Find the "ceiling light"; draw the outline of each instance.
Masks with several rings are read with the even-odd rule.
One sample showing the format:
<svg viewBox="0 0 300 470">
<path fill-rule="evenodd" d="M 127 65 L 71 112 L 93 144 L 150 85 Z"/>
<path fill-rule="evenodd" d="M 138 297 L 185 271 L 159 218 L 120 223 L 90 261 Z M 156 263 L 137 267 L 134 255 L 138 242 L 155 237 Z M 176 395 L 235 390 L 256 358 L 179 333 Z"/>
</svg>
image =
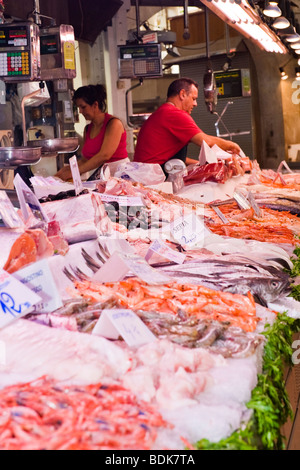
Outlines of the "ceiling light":
<svg viewBox="0 0 300 470">
<path fill-rule="evenodd" d="M 299 49 L 292 51 L 298 55 L 300 55 L 300 47 Z"/>
<path fill-rule="evenodd" d="M 290 26 L 290 22 L 284 17 L 282 16 L 274 20 L 274 22 L 272 24 L 273 27 L 277 29 L 284 29 L 289 27 Z"/>
<path fill-rule="evenodd" d="M 300 41 L 300 35 L 295 33 L 296 34 L 292 34 L 286 35 L 284 39 L 288 42 L 292 43 Z"/>
<path fill-rule="evenodd" d="M 273 1 L 269 1 L 267 5 L 263 11 L 263 13 L 264 15 L 272 18 L 276 18 L 280 17 L 282 13 L 279 7 L 278 6 L 278 2 Z"/>
<path fill-rule="evenodd" d="M 300 67 L 296 67 L 295 70 L 296 76 L 296 80 L 300 81 Z"/>
<path fill-rule="evenodd" d="M 282 67 L 279 68 L 281 77 L 282 80 L 286 80 L 288 77 L 287 73 L 286 73 Z"/>
<path fill-rule="evenodd" d="M 300 57 L 298 60 L 298 65 L 300 65 Z"/>
<path fill-rule="evenodd" d="M 224 0 L 220 1 L 216 0 L 202 0 L 203 4 L 212 11 L 230 26 L 238 31 L 242 35 L 257 44 L 262 49 L 269 52 L 282 53 L 287 53 L 288 51 L 285 45 L 281 41 L 277 35 L 260 16 L 256 10 L 250 6 L 250 3 L 246 0 L 237 0 L 233 3 L 229 0 Z"/>
<path fill-rule="evenodd" d="M 300 48 L 300 41 L 299 41 L 295 43 L 291 43 L 290 46 L 292 49 L 296 49 L 295 50 Z"/>
</svg>

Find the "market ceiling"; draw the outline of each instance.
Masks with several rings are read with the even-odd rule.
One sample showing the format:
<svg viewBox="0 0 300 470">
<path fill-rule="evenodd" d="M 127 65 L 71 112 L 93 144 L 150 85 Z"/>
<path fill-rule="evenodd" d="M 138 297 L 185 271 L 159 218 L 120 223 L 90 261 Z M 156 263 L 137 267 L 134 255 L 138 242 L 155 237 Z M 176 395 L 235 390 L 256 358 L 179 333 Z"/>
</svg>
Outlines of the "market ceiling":
<svg viewBox="0 0 300 470">
<path fill-rule="evenodd" d="M 40 14 L 49 17 L 54 18 L 57 24 L 71 24 L 74 28 L 76 39 L 93 43 L 101 32 L 109 26 L 113 17 L 124 3 L 123 0 L 39 0 L 39 4 Z M 5 17 L 22 20 L 27 20 L 29 13 L 33 11 L 36 4 L 35 0 L 4 0 L 5 12 Z M 131 0 L 131 5 L 141 7 L 174 7 L 195 6 L 200 8 L 204 6 L 200 0 Z M 300 23 L 300 0 L 286 0 L 291 7 L 296 21 Z M 247 0 L 259 7 L 264 3 L 264 0 Z M 48 19 L 44 19 L 46 26 Z"/>
<path fill-rule="evenodd" d="M 123 0 L 39 0 L 39 14 L 55 19 L 57 25 L 64 24 L 71 24 L 74 28 L 76 39 L 93 43 L 101 32 L 110 24 L 112 19 L 119 9 L 123 4 Z M 35 5 L 34 0 L 4 0 L 5 14 L 5 18 L 12 18 L 18 20 L 26 20 L 29 14 L 34 11 Z M 45 17 L 43 21 L 46 27 L 49 23 Z"/>
</svg>

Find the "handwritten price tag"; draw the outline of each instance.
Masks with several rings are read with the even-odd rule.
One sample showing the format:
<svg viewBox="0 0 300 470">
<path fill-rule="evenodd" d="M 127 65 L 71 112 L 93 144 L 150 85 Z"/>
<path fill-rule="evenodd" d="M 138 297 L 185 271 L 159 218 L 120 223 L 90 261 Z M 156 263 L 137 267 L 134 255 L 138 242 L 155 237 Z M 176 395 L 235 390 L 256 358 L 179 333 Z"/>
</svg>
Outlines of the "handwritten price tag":
<svg viewBox="0 0 300 470">
<path fill-rule="evenodd" d="M 202 243 L 203 244 L 205 236 L 210 233 L 202 220 L 196 215 L 196 214 L 192 213 L 186 216 L 176 219 L 171 225 L 171 232 L 173 237 L 177 241 L 182 245 L 187 246 L 193 246 L 197 244 Z"/>
<path fill-rule="evenodd" d="M 0 270 L 0 329 L 2 328 L 12 321 L 21 317 L 32 311 L 35 304 L 41 301 L 41 297 L 32 291 L 11 275 L 4 270 Z"/>
<path fill-rule="evenodd" d="M 109 339 L 117 339 L 121 336 L 129 347 L 137 347 L 156 340 L 156 338 L 138 316 L 130 310 L 122 309 L 118 309 L 112 310 L 108 309 L 102 311 L 101 315 L 92 332 L 93 335 L 103 336 Z"/>
<path fill-rule="evenodd" d="M 32 291 L 41 297 L 41 302 L 38 302 L 34 307 L 34 311 L 46 313 L 50 313 L 61 307 L 63 304 L 59 294 L 48 263 L 46 259 L 43 259 L 39 261 L 23 268 L 12 275 Z"/>
</svg>

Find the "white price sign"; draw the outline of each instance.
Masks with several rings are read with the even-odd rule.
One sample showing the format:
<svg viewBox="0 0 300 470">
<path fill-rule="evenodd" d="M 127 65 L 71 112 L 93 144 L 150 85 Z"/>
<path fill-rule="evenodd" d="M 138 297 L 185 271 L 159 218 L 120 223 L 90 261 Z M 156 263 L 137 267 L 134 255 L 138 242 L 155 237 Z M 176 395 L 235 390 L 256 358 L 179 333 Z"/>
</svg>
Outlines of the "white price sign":
<svg viewBox="0 0 300 470">
<path fill-rule="evenodd" d="M 133 253 L 122 253 L 115 251 L 105 264 L 97 271 L 93 277 L 93 280 L 100 282 L 116 282 L 122 280 L 126 275 L 130 271 L 145 282 L 149 284 L 164 284 L 170 282 L 170 278 L 164 274 L 161 273 L 150 266 L 145 259 L 138 255 Z"/>
<path fill-rule="evenodd" d="M 33 214 L 35 218 L 41 221 L 48 223 L 49 221 L 48 217 L 44 212 L 42 207 L 37 197 L 26 184 L 18 173 L 14 179 L 14 183 L 23 217 L 26 222 L 29 219 L 30 215 L 28 208 L 29 207 Z"/>
<path fill-rule="evenodd" d="M 156 338 L 139 317 L 135 313 L 130 310 L 124 309 L 118 309 L 112 310 L 108 309 L 102 311 L 101 315 L 94 328 L 92 334 L 94 335 L 103 336 L 109 339 L 117 339 L 121 336 L 129 347 L 137 347 L 156 340 Z"/>
<path fill-rule="evenodd" d="M 84 188 L 82 183 L 80 174 L 78 166 L 77 158 L 78 157 L 74 156 L 73 157 L 69 159 L 69 162 L 71 170 L 73 181 L 75 188 L 75 194 L 78 195 L 82 192 Z"/>
<path fill-rule="evenodd" d="M 185 253 L 181 253 L 172 249 L 165 243 L 159 240 L 155 240 L 150 246 L 145 258 L 148 262 L 154 252 L 171 261 L 173 261 L 178 264 L 183 264 L 186 257 Z"/>
<path fill-rule="evenodd" d="M 209 233 L 209 231 L 202 220 L 194 213 L 190 213 L 189 215 L 176 219 L 171 225 L 171 232 L 174 239 L 184 246 L 193 246 L 199 243 L 203 244 L 205 236 Z"/>
<path fill-rule="evenodd" d="M 34 310 L 40 313 L 50 313 L 61 307 L 63 304 L 59 294 L 48 263 L 46 259 L 43 259 L 17 271 L 17 272 L 12 275 L 23 284 L 41 297 L 41 301 L 35 305 Z"/>
<path fill-rule="evenodd" d="M 32 311 L 34 307 L 34 305 L 41 301 L 41 297 L 33 292 L 14 277 L 3 270 L 0 270 L 0 329 L 12 321 L 21 317 Z"/>
</svg>

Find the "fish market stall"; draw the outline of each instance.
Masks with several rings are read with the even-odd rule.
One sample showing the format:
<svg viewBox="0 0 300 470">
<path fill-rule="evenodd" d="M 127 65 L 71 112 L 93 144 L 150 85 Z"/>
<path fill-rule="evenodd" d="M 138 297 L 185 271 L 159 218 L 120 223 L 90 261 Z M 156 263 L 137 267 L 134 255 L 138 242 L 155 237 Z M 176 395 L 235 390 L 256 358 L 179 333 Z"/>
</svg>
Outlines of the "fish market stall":
<svg viewBox="0 0 300 470">
<path fill-rule="evenodd" d="M 296 215 L 264 208 L 260 214 L 255 213 L 256 206 L 241 209 L 234 198 L 217 207 L 227 222 L 223 224 L 227 231 L 220 233 L 220 214 L 209 204 L 148 187 L 142 184 L 110 176 L 77 194 L 72 187 L 36 200 L 35 211 L 18 212 L 20 225 L 14 228 L 2 227 L 0 235 L 5 245 L 0 257 L 7 293 L 10 282 L 19 282 L 31 292 L 26 302 L 17 299 L 20 313 L 14 311 L 2 289 L 1 306 L 6 324 L 0 330 L 0 345 L 5 358 L 0 365 L 0 409 L 13 406 L 16 413 L 5 414 L 6 427 L 0 438 L 0 449 L 182 449 L 227 448 L 228 442 L 234 442 L 234 448 L 284 448 L 281 433 L 282 426 L 291 418 L 284 383 L 284 361 L 290 361 L 292 336 L 296 332 L 300 313 L 297 299 L 289 297 L 296 272 L 293 254 L 297 246 L 298 222 Z M 273 413 L 272 425 L 259 410 L 265 406 Z M 271 395 L 263 389 L 265 380 L 274 384 Z M 126 425 L 126 433 L 121 433 L 128 412 L 132 418 Z M 259 445 L 252 430 L 259 424 Z M 273 367 L 283 371 L 274 380 Z M 88 403 L 95 403 L 87 414 Z M 109 400 L 105 390 L 111 391 Z"/>
</svg>

